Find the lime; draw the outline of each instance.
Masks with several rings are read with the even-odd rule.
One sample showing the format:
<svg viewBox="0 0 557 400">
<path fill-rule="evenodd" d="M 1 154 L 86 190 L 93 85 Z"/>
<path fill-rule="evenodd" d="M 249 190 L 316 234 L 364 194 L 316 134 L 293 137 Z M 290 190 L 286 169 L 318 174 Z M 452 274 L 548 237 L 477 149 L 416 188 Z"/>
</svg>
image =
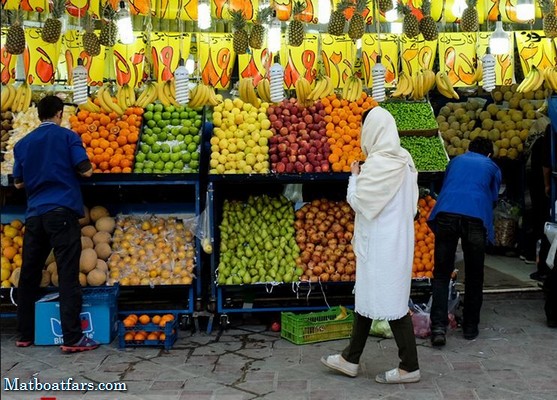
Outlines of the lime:
<svg viewBox="0 0 557 400">
<path fill-rule="evenodd" d="M 163 143 L 161 146 L 161 151 L 165 153 L 170 153 L 171 149 L 170 145 L 166 143 Z"/>
<path fill-rule="evenodd" d="M 188 135 L 184 137 L 184 143 L 189 144 L 193 142 L 194 141 L 194 137 L 192 135 Z"/>
<path fill-rule="evenodd" d="M 166 120 L 170 120 L 171 118 L 171 113 L 169 112 L 163 112 L 162 114 L 162 118 Z"/>
<path fill-rule="evenodd" d="M 165 162 L 158 160 L 160 161 L 156 162 L 154 168 L 157 170 L 161 170 L 163 169 L 165 164 L 163 163 Z"/>
<path fill-rule="evenodd" d="M 167 121 L 163 120 L 159 120 L 157 123 L 158 127 L 162 128 L 167 126 Z"/>
<path fill-rule="evenodd" d="M 193 137 L 193 139 L 194 143 L 199 144 L 201 140 L 201 136 L 199 135 L 197 135 Z"/>
<path fill-rule="evenodd" d="M 180 134 L 176 135 L 176 140 L 182 142 L 183 142 L 185 138 L 184 135 Z"/>
<path fill-rule="evenodd" d="M 173 170 L 174 168 L 174 163 L 170 161 L 169 161 L 164 164 L 164 170 L 167 172 L 169 172 Z"/>
</svg>

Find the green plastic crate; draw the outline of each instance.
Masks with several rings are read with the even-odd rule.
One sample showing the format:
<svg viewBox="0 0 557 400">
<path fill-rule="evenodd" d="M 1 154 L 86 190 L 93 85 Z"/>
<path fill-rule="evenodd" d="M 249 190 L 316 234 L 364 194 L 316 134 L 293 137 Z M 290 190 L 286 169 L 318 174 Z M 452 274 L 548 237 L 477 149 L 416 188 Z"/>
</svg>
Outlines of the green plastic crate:
<svg viewBox="0 0 557 400">
<path fill-rule="evenodd" d="M 350 337 L 354 318 L 353 311 L 347 309 L 348 316 L 344 319 L 340 320 L 334 320 L 341 312 L 340 307 L 333 307 L 328 310 L 321 312 L 314 312 L 306 314 L 295 314 L 291 312 L 281 312 L 281 337 L 290 341 L 296 344 L 305 344 L 333 340 L 342 339 Z"/>
</svg>

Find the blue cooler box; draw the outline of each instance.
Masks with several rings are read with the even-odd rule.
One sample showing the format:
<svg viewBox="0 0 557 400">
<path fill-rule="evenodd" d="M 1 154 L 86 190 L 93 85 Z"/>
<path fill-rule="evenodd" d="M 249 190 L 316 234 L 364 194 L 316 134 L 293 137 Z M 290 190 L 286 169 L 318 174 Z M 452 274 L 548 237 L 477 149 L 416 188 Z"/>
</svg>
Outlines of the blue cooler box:
<svg viewBox="0 0 557 400">
<path fill-rule="evenodd" d="M 117 320 L 117 302 L 118 286 L 103 286 L 92 288 L 83 288 L 83 300 L 81 316 L 82 332 L 89 337 L 102 344 L 110 344 L 115 337 L 118 329 Z M 60 319 L 60 305 L 58 299 L 58 293 L 53 293 L 45 296 L 35 303 L 35 345 L 59 345 L 63 344 L 63 338 Z"/>
</svg>

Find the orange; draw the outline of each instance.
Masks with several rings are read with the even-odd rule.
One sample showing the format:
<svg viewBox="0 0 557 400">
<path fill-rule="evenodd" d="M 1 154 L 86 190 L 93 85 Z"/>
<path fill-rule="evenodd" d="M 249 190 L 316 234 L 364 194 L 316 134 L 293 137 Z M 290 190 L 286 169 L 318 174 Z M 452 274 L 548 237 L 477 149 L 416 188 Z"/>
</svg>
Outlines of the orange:
<svg viewBox="0 0 557 400">
<path fill-rule="evenodd" d="M 158 339 L 161 341 L 164 341 L 166 338 L 166 334 L 163 332 L 162 331 L 159 335 Z"/>
<path fill-rule="evenodd" d="M 124 336 L 124 340 L 126 341 L 130 341 L 134 340 L 134 333 L 132 332 L 126 332 Z"/>
<path fill-rule="evenodd" d="M 152 332 L 148 334 L 147 339 L 148 340 L 159 340 L 159 336 L 156 332 Z"/>
<path fill-rule="evenodd" d="M 12 246 L 10 246 L 5 248 L 4 248 L 2 253 L 3 255 L 4 256 L 10 260 L 12 260 L 14 257 L 18 252 L 16 248 Z"/>
<path fill-rule="evenodd" d="M 138 320 L 140 324 L 148 324 L 151 320 L 151 319 L 148 315 L 144 314 L 140 316 Z"/>
<path fill-rule="evenodd" d="M 142 332 L 137 332 L 134 336 L 134 340 L 136 341 L 140 341 L 140 342 L 145 340 L 146 339 L 146 335 Z"/>
<path fill-rule="evenodd" d="M 154 315 L 151 319 L 152 323 L 157 324 L 159 324 L 161 320 L 161 316 L 159 315 Z"/>
<path fill-rule="evenodd" d="M 135 322 L 132 318 L 131 320 L 129 317 L 125 319 L 124 318 L 123 323 L 126 328 L 130 328 L 134 326 L 135 326 Z"/>
</svg>

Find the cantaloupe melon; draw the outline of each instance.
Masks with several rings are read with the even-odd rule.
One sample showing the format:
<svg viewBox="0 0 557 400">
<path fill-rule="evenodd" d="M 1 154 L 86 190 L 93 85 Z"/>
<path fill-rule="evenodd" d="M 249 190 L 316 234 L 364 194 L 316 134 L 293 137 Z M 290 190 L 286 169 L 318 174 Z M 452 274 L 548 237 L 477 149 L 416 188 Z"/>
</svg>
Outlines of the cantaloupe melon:
<svg viewBox="0 0 557 400">
<path fill-rule="evenodd" d="M 93 237 L 92 239 L 94 244 L 96 245 L 100 243 L 110 243 L 111 237 L 110 233 L 102 230 L 99 230 Z"/>
<path fill-rule="evenodd" d="M 85 249 L 81 251 L 80 262 L 80 271 L 84 273 L 87 273 L 94 268 L 95 268 L 97 259 L 97 254 L 94 249 Z"/>
<path fill-rule="evenodd" d="M 94 249 L 97 255 L 97 257 L 101 259 L 107 261 L 110 256 L 112 252 L 111 247 L 108 243 L 98 243 L 95 247 Z"/>
<path fill-rule="evenodd" d="M 16 268 L 12 273 L 9 279 L 9 280 L 13 286 L 17 288 L 18 286 L 21 268 Z"/>
<path fill-rule="evenodd" d="M 87 225 L 81 228 L 81 235 L 84 236 L 88 237 L 92 239 L 97 232 L 97 230 L 94 226 L 90 225 Z"/>
<path fill-rule="evenodd" d="M 106 281 L 106 272 L 101 270 L 97 268 L 92 269 L 87 275 L 87 283 L 92 286 L 98 286 L 103 285 Z"/>
<path fill-rule="evenodd" d="M 46 262 L 45 260 L 45 265 L 48 265 L 54 262 L 55 262 L 55 258 L 53 250 L 51 250 L 48 256 Z"/>
<path fill-rule="evenodd" d="M 87 275 L 82 272 L 80 272 L 79 275 L 79 281 L 81 286 L 83 287 L 87 286 Z"/>
<path fill-rule="evenodd" d="M 95 206 L 91 208 L 89 215 L 92 222 L 95 222 L 101 218 L 110 215 L 108 211 L 105 207 L 101 206 Z"/>
<path fill-rule="evenodd" d="M 86 236 L 81 236 L 81 244 L 82 250 L 85 249 L 90 248 L 94 248 L 94 243 L 92 239 Z"/>
<path fill-rule="evenodd" d="M 88 207 L 84 206 L 84 217 L 80 218 L 79 220 L 80 226 L 84 226 L 90 224 L 90 216 Z"/>
<path fill-rule="evenodd" d="M 98 231 L 102 231 L 107 232 L 111 234 L 114 231 L 115 227 L 115 220 L 111 217 L 105 216 L 96 221 L 95 226 L 97 230 Z"/>
<path fill-rule="evenodd" d="M 57 266 L 56 262 L 52 262 L 50 263 L 49 263 L 46 269 L 51 275 L 52 276 L 53 274 L 57 274 Z"/>
<path fill-rule="evenodd" d="M 56 272 L 55 274 L 51 274 L 51 281 L 54 286 L 58 287 L 59 283 L 59 280 L 58 275 Z"/>
<path fill-rule="evenodd" d="M 50 286 L 51 279 L 51 275 L 49 271 L 45 269 L 45 270 L 42 271 L 42 278 L 41 280 L 40 287 L 47 287 L 49 284 Z"/>
<path fill-rule="evenodd" d="M 109 271 L 108 270 L 108 266 L 106 262 L 101 259 L 97 259 L 97 263 L 95 268 L 105 272 Z"/>
</svg>

